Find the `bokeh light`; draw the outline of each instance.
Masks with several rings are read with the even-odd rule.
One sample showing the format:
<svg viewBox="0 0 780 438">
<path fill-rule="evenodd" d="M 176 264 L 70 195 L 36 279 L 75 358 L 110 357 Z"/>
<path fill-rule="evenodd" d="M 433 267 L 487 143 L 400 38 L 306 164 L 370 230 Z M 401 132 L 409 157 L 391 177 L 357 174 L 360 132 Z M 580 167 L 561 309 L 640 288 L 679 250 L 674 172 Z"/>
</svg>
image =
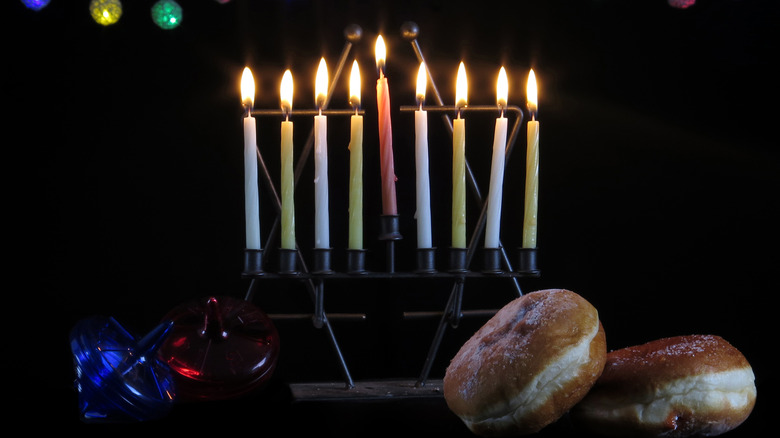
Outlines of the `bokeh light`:
<svg viewBox="0 0 780 438">
<path fill-rule="evenodd" d="M 116 23 L 120 18 L 123 11 L 121 2 L 118 0 L 90 0 L 89 9 L 92 17 L 97 23 L 106 26 Z"/>
<path fill-rule="evenodd" d="M 667 0 L 668 4 L 673 7 L 679 9 L 685 9 L 694 5 L 695 4 L 695 0 Z"/>
<path fill-rule="evenodd" d="M 176 27 L 181 23 L 182 17 L 182 9 L 176 1 L 172 0 L 158 0 L 153 6 L 151 10 L 152 19 L 156 25 L 163 29 L 172 29 Z"/>
<path fill-rule="evenodd" d="M 49 4 L 50 0 L 22 0 L 22 3 L 28 8 L 36 11 L 40 10 Z"/>
</svg>

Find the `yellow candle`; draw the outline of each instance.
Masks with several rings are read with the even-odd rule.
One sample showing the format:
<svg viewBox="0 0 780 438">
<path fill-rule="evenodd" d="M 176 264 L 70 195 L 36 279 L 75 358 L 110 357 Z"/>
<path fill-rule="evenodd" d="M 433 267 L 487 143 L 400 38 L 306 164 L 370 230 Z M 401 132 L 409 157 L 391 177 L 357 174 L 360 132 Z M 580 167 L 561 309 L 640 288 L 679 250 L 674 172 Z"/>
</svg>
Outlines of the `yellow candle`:
<svg viewBox="0 0 780 438">
<path fill-rule="evenodd" d="M 348 245 L 349 249 L 362 249 L 363 245 L 363 174 L 363 117 L 357 114 L 360 104 L 360 74 L 357 61 L 354 61 L 350 78 L 350 103 L 356 111 L 355 115 L 351 116 L 351 134 L 349 146 L 350 158 L 349 201 L 349 228 Z"/>
<path fill-rule="evenodd" d="M 456 87 L 456 106 L 459 107 L 457 117 L 453 122 L 453 146 L 452 179 L 453 183 L 452 192 L 452 248 L 466 248 L 466 199 L 465 160 L 465 120 L 461 117 L 460 108 L 467 106 L 467 83 L 465 67 L 461 61 L 458 72 Z"/>
<path fill-rule="evenodd" d="M 536 248 L 537 234 L 538 194 L 539 170 L 539 123 L 536 119 L 536 115 L 538 107 L 537 86 L 534 72 L 531 70 L 529 74 L 527 89 L 528 108 L 531 115 L 531 119 L 527 125 L 527 146 L 525 199 L 523 233 L 523 248 Z"/>
<path fill-rule="evenodd" d="M 293 123 L 288 119 L 292 108 L 293 83 L 291 72 L 288 70 L 284 73 L 280 89 L 282 110 L 285 114 L 285 119 L 281 123 L 281 192 L 282 196 L 281 203 L 282 208 L 281 215 L 281 248 L 286 249 L 295 249 L 295 229 L 294 196 L 293 151 Z"/>
<path fill-rule="evenodd" d="M 248 111 L 243 121 L 244 135 L 244 163 L 245 185 L 245 233 L 247 249 L 261 249 L 260 227 L 259 220 L 259 196 L 257 160 L 256 121 L 251 115 L 255 92 L 255 83 L 250 69 L 246 67 L 243 71 L 241 85 L 242 102 Z"/>
</svg>

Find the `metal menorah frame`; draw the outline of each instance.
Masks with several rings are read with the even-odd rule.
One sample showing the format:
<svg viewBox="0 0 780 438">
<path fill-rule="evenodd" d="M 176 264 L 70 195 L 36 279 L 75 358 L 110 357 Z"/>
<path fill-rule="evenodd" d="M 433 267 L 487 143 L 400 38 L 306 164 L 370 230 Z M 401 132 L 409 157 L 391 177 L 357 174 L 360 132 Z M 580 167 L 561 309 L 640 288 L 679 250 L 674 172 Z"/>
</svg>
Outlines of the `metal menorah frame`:
<svg viewBox="0 0 780 438">
<path fill-rule="evenodd" d="M 518 278 L 539 276 L 536 248 L 517 248 L 516 254 L 509 254 L 501 244 L 496 248 L 479 248 L 485 254 L 481 270 L 471 268 L 484 229 L 487 208 L 469 164 L 466 159 L 466 181 L 477 204 L 482 206 L 480 215 L 471 235 L 467 248 L 448 248 L 449 264 L 447 270 L 437 270 L 434 266 L 435 248 L 418 248 L 416 256 L 417 269 L 406 272 L 396 270 L 396 242 L 401 239 L 398 216 L 380 215 L 380 232 L 377 240 L 383 241 L 386 249 L 385 270 L 371 271 L 365 269 L 366 250 L 347 249 L 347 269 L 342 272 L 331 270 L 331 249 L 315 248 L 311 267 L 296 244 L 296 249 L 278 249 L 278 270 L 274 272 L 264 269 L 265 261 L 271 254 L 262 250 L 245 250 L 243 277 L 251 280 L 245 299 L 250 302 L 255 297 L 259 283 L 265 279 L 294 279 L 304 282 L 313 303 L 312 323 L 318 329 L 324 330 L 338 360 L 343 382 L 292 385 L 293 395 L 300 399 L 334 399 L 420 397 L 438 397 L 442 395 L 441 381 L 428 378 L 447 327 L 457 327 L 462 317 L 472 315 L 483 315 L 487 312 L 462 310 L 462 300 L 465 280 L 472 278 L 506 278 L 511 281 L 518 296 L 523 295 Z M 453 282 L 449 297 L 442 312 L 433 312 L 440 320 L 421 371 L 416 381 L 395 380 L 364 382 L 354 382 L 324 307 L 325 283 L 334 279 L 346 279 L 359 281 L 403 279 L 418 279 L 422 282 L 432 279 L 447 279 Z M 309 115 L 350 116 L 357 113 L 354 109 L 327 109 L 328 103 L 352 48 L 362 37 L 362 29 L 355 24 L 345 28 L 346 42 L 341 54 L 322 110 L 294 110 L 286 115 Z M 444 105 L 429 70 L 435 106 L 400 106 L 401 112 L 423 110 L 440 113 L 447 128 L 452 132 L 451 114 L 459 112 L 497 112 L 496 105 L 471 105 L 464 108 Z M 269 242 L 279 233 L 281 202 L 259 149 L 257 153 L 259 171 L 276 207 L 277 214 L 268 238 Z M 518 135 L 524 113 L 519 107 L 510 105 L 504 108 L 505 113 L 515 117 L 506 146 L 505 155 L 508 160 Z M 426 62 L 417 41 L 419 31 L 416 23 L 408 22 L 401 27 L 402 38 L 410 42 L 419 62 Z M 314 132 L 312 128 L 295 169 L 294 177 L 296 184 L 314 144 Z M 250 110 L 253 116 L 285 116 L 281 110 Z M 407 317 L 430 312 L 406 312 Z"/>
</svg>

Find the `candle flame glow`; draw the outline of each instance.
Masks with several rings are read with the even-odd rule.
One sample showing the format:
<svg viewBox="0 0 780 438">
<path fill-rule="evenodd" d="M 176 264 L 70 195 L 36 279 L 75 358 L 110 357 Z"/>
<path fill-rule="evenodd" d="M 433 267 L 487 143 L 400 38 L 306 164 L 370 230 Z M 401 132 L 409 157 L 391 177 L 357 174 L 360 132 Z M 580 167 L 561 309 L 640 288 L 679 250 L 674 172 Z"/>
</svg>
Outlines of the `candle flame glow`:
<svg viewBox="0 0 780 438">
<path fill-rule="evenodd" d="M 316 76 L 315 87 L 315 100 L 317 107 L 321 109 L 324 105 L 327 97 L 328 81 L 329 83 L 327 66 L 324 58 L 321 58 L 317 72 Z"/>
<path fill-rule="evenodd" d="M 508 98 L 508 81 L 506 72 L 504 67 L 502 66 L 499 72 L 497 83 L 497 105 L 502 109 L 506 107 Z"/>
<path fill-rule="evenodd" d="M 459 66 L 457 77 L 456 88 L 456 107 L 463 107 L 467 106 L 467 101 L 468 87 L 465 67 L 462 61 Z"/>
<path fill-rule="evenodd" d="M 253 76 L 250 69 L 247 66 L 243 71 L 241 83 L 241 88 L 242 104 L 248 107 L 248 108 L 252 108 L 253 106 L 255 95 L 255 84 Z"/>
<path fill-rule="evenodd" d="M 526 92 L 529 111 L 534 115 L 537 111 L 538 107 L 537 89 L 537 85 L 534 71 L 531 69 L 529 74 L 527 86 L 527 92 Z"/>
<path fill-rule="evenodd" d="M 420 106 L 424 103 L 427 83 L 427 72 L 426 67 L 424 61 L 420 65 L 418 72 L 416 86 L 416 94 L 418 102 Z"/>
<path fill-rule="evenodd" d="M 292 108 L 293 90 L 293 80 L 292 75 L 289 69 L 284 72 L 280 88 L 281 104 L 282 111 L 288 114 L 291 112 Z"/>
<path fill-rule="evenodd" d="M 361 82 L 359 66 L 355 59 L 353 62 L 350 78 L 350 97 L 349 102 L 355 109 L 359 108 L 361 99 Z"/>
<path fill-rule="evenodd" d="M 375 53 L 377 68 L 383 77 L 386 65 L 386 48 L 383 37 L 380 34 L 377 38 L 375 46 Z"/>
</svg>

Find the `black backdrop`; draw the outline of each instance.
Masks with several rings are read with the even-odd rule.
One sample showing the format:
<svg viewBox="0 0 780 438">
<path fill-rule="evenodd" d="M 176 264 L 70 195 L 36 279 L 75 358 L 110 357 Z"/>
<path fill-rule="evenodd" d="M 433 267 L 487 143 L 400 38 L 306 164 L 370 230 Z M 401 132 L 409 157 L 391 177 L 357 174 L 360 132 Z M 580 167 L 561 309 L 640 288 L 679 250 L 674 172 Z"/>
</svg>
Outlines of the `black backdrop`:
<svg viewBox="0 0 780 438">
<path fill-rule="evenodd" d="M 19 2 L 3 2 L 4 72 L 11 72 L 3 90 L 6 163 L 7 239 L 12 242 L 9 286 L 12 348 L 4 354 L 6 363 L 26 377 L 13 410 L 31 427 L 72 427 L 80 433 L 187 431 L 190 425 L 237 427 L 260 434 L 274 429 L 337 433 L 417 430 L 469 435 L 440 401 L 290 405 L 284 388 L 291 382 L 341 378 L 324 335 L 305 320 L 277 322 L 284 350 L 272 384 L 256 396 L 236 401 L 177 406 L 169 418 L 124 429 L 82 424 L 78 421 L 67 333 L 78 319 L 108 314 L 140 334 L 151 328 L 172 308 L 193 298 L 217 295 L 243 297 L 249 283 L 241 277 L 244 238 L 240 74 L 245 64 L 253 68 L 258 88 L 255 108 L 278 109 L 278 84 L 286 67 L 295 75 L 295 108 L 313 108 L 314 75 L 321 56 L 334 68 L 345 43 L 344 30 L 353 23 L 364 33 L 349 55 L 361 63 L 365 132 L 366 238 L 371 266 L 381 270 L 383 250 L 375 238 L 380 207 L 374 85 L 374 39 L 381 32 L 387 42 L 402 239 L 398 244 L 398 269 L 410 269 L 414 245 L 413 117 L 398 108 L 413 104 L 417 60 L 410 44 L 400 36 L 403 22 L 418 23 L 419 41 L 445 103 L 453 103 L 457 64 L 463 60 L 469 73 L 470 104 L 493 105 L 498 68 L 505 65 L 510 79 L 510 103 L 523 107 L 527 71 L 533 67 L 540 82 L 541 161 L 539 238 L 541 277 L 521 280 L 521 289 L 564 288 L 576 291 L 598 307 L 611 349 L 680 334 L 711 333 L 724 337 L 742 351 L 754 367 L 759 396 L 754 414 L 731 436 L 751 435 L 769 423 L 775 379 L 770 360 L 776 261 L 778 165 L 775 132 L 777 7 L 767 0 L 701 0 L 685 10 L 662 1 L 416 2 L 275 0 L 183 1 L 183 23 L 173 31 L 157 29 L 148 15 L 152 2 L 126 2 L 120 23 L 99 27 L 87 13 L 88 2 L 55 1 L 39 12 L 28 10 Z M 450 284 L 347 282 L 328 288 L 327 311 L 366 313 L 366 321 L 333 323 L 354 378 L 417 377 L 438 320 L 407 321 L 398 316 L 410 309 L 442 310 Z M 346 239 L 347 120 L 332 116 L 329 125 L 332 243 L 341 250 Z M 448 133 L 433 114 L 430 120 L 436 246 L 445 250 L 448 240 Z M 506 247 L 519 247 L 525 146 L 523 129 L 506 169 L 502 241 Z M 295 283 L 265 282 L 254 302 L 269 313 L 312 312 L 306 292 Z M 467 155 L 478 181 L 486 191 L 493 116 L 475 115 L 468 122 Z M 514 296 L 509 281 L 467 281 L 464 306 L 496 309 Z M 431 377 L 442 378 L 447 361 L 484 319 L 472 318 L 447 333 Z M 311 188 L 305 175 L 296 191 L 299 245 L 311 247 Z M 258 118 L 259 145 L 275 179 L 279 120 Z M 347 68 L 330 107 L 347 108 Z M 300 153 L 312 123 L 296 118 L 296 151 Z M 542 433 L 577 436 L 580 432 L 559 424 Z M 274 219 L 266 197 L 261 206 L 265 225 Z"/>
</svg>

